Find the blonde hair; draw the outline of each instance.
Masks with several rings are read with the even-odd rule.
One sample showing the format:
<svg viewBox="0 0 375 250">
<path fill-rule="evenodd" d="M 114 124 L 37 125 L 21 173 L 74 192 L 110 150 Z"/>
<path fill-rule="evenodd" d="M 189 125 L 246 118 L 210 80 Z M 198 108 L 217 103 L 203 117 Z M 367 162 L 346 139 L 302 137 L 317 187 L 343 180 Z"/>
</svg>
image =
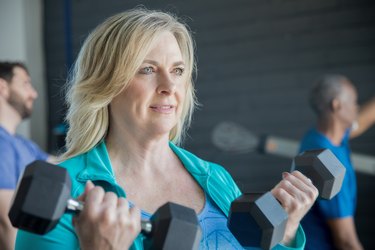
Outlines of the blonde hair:
<svg viewBox="0 0 375 250">
<path fill-rule="evenodd" d="M 68 110 L 66 118 L 69 127 L 66 139 L 66 152 L 61 156 L 62 160 L 87 152 L 100 142 L 105 136 L 109 127 L 109 114 L 108 107 L 114 97 L 127 87 L 145 58 L 153 43 L 163 32 L 168 31 L 174 35 L 178 43 L 186 66 L 185 70 L 187 78 L 187 90 L 180 120 L 170 133 L 169 137 L 172 142 L 180 144 L 187 129 L 191 122 L 193 111 L 196 104 L 195 90 L 193 84 L 193 74 L 195 70 L 194 49 L 193 39 L 187 27 L 171 14 L 142 8 L 137 8 L 114 15 L 103 22 L 88 36 L 83 45 L 71 73 L 71 77 L 68 81 L 69 87 L 66 99 L 68 106 Z"/>
</svg>

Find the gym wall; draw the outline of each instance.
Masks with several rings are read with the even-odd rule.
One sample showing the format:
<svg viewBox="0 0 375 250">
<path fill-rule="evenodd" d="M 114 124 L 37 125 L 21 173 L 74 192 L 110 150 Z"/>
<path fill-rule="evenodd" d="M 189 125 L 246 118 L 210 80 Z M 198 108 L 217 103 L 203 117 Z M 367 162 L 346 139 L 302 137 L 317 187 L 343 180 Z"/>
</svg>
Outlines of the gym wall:
<svg viewBox="0 0 375 250">
<path fill-rule="evenodd" d="M 314 117 L 307 104 L 307 93 L 313 82 L 324 73 L 340 73 L 348 76 L 357 86 L 359 94 L 359 102 L 363 103 L 375 95 L 375 2 L 370 0 L 303 0 L 299 1 L 287 0 L 244 0 L 234 1 L 214 0 L 172 1 L 155 0 L 141 2 L 146 8 L 168 10 L 182 16 L 193 30 L 197 45 L 198 75 L 196 81 L 198 98 L 202 106 L 195 112 L 193 124 L 183 146 L 205 159 L 220 163 L 230 171 L 243 191 L 268 189 L 278 181 L 282 172 L 290 168 L 291 159 L 253 153 L 232 155 L 224 153 L 214 147 L 211 141 L 211 132 L 215 124 L 224 120 L 236 122 L 257 134 L 269 134 L 298 140 L 313 123 Z M 63 1 L 44 1 L 46 59 L 49 103 L 49 146 L 51 151 L 57 151 L 63 144 L 63 136 L 57 126 L 63 122 L 64 110 L 62 86 L 65 82 L 67 72 L 88 32 L 110 15 L 137 6 L 140 1 L 98 0 L 67 0 Z M 358 174 L 359 196 L 357 221 L 360 237 L 366 249 L 373 249 L 375 245 L 370 227 L 375 221 L 375 206 L 364 196 L 375 189 L 375 175 Z M 352 141 L 352 151 L 375 156 L 375 127 L 359 138 Z"/>
<path fill-rule="evenodd" d="M 0 60 L 5 61 L 20 61 L 25 63 L 27 67 L 32 80 L 33 85 L 38 93 L 38 97 L 34 103 L 34 112 L 31 118 L 21 123 L 17 128 L 18 133 L 35 141 L 42 149 L 47 150 L 47 104 L 45 71 L 44 59 L 43 34 L 43 19 L 42 10 L 43 0 L 22 0 L 0 1 Z"/>
</svg>

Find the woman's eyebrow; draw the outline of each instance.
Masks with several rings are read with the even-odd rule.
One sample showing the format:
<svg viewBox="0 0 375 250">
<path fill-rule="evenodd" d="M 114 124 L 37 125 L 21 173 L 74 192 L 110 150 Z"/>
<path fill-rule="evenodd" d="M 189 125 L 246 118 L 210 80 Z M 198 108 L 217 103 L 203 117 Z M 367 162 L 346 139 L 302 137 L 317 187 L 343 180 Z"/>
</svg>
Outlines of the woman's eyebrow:
<svg viewBox="0 0 375 250">
<path fill-rule="evenodd" d="M 147 63 L 157 66 L 159 66 L 159 63 L 157 62 L 158 61 L 152 60 L 147 59 L 143 61 L 143 63 Z M 171 65 L 175 66 L 180 65 L 184 65 L 186 64 L 182 61 L 178 61 L 176 62 L 175 62 Z"/>
</svg>

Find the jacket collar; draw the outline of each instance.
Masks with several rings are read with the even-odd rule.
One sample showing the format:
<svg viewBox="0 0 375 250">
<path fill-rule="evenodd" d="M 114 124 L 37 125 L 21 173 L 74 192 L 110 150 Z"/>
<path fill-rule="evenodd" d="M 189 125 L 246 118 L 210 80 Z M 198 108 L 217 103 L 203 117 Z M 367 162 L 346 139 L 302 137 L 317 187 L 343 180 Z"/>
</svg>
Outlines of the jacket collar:
<svg viewBox="0 0 375 250">
<path fill-rule="evenodd" d="M 116 184 L 115 177 L 112 168 L 108 152 L 104 140 L 102 140 L 99 144 L 89 151 L 84 155 L 85 166 L 82 171 L 79 172 L 77 176 L 77 180 L 81 182 L 85 182 L 89 180 L 96 181 L 104 181 L 108 182 L 112 184 Z"/>
<path fill-rule="evenodd" d="M 99 144 L 85 154 L 84 158 L 85 164 L 85 168 L 77 174 L 77 180 L 81 182 L 85 182 L 89 180 L 96 181 L 105 181 L 111 184 L 116 184 L 115 176 L 112 168 L 109 156 L 104 140 L 102 140 Z M 197 181 L 202 187 L 208 186 L 206 182 L 209 175 L 210 169 L 208 163 L 196 157 L 193 157 L 193 155 L 187 151 L 180 148 L 170 142 L 169 145 L 170 147 L 178 157 L 181 161 L 184 166 L 187 170 Z"/>
<path fill-rule="evenodd" d="M 217 189 L 223 183 L 222 176 L 218 176 L 212 177 L 210 163 L 202 160 L 191 153 L 177 146 L 170 142 L 169 145 L 187 170 L 203 189 L 217 204 L 222 204 L 219 206 L 226 215 L 228 214 L 231 200 L 228 200 L 228 196 L 230 199 L 234 198 L 232 194 L 225 195 L 221 192 L 230 191 L 228 190 Z M 84 155 L 85 167 L 78 173 L 77 178 L 78 181 L 84 183 L 89 180 L 94 182 L 101 183 L 101 186 L 106 186 L 108 190 L 118 193 L 118 195 L 126 197 L 126 193 L 124 191 L 117 183 L 113 171 L 106 146 L 103 139 L 98 145 Z M 235 197 L 239 196 L 241 194 L 236 192 Z"/>
</svg>

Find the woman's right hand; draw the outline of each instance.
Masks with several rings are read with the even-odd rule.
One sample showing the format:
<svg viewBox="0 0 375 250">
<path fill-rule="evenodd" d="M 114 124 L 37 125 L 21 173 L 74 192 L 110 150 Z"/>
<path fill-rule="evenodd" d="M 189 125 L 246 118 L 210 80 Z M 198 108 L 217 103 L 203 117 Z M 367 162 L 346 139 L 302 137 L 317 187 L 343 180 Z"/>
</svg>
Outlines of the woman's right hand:
<svg viewBox="0 0 375 250">
<path fill-rule="evenodd" d="M 84 250 L 88 249 L 92 250 L 97 249 L 103 250 L 108 249 L 128 249 L 132 244 L 134 240 L 141 231 L 141 225 L 140 210 L 134 207 L 130 208 L 128 202 L 125 198 L 120 198 L 115 194 L 111 192 L 105 193 L 101 187 L 96 186 L 90 181 L 86 182 L 85 192 L 77 199 L 84 202 L 84 207 L 78 216 L 74 216 L 73 221 L 80 243 L 80 247 Z"/>
<path fill-rule="evenodd" d="M 318 196 L 318 191 L 309 178 L 308 178 L 299 171 L 294 171 L 291 173 L 283 172 L 283 180 L 278 183 L 271 191 L 275 198 L 280 202 L 282 206 L 288 214 L 288 221 L 287 221 L 285 234 L 282 243 L 285 245 L 290 245 L 294 238 L 301 220 L 309 210 L 314 203 Z"/>
</svg>

